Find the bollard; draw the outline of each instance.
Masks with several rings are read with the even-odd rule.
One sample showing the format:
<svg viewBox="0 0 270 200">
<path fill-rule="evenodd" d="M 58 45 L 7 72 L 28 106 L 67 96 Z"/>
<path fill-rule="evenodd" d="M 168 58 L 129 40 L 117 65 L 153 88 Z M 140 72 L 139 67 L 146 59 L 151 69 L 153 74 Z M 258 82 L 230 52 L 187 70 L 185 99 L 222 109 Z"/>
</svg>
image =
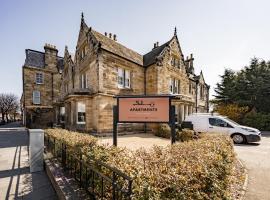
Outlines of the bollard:
<svg viewBox="0 0 270 200">
<path fill-rule="evenodd" d="M 43 171 L 44 170 L 43 165 L 44 165 L 43 161 L 44 145 L 44 131 L 41 129 L 29 129 L 29 154 L 30 170 L 31 174 L 33 172 Z"/>
</svg>

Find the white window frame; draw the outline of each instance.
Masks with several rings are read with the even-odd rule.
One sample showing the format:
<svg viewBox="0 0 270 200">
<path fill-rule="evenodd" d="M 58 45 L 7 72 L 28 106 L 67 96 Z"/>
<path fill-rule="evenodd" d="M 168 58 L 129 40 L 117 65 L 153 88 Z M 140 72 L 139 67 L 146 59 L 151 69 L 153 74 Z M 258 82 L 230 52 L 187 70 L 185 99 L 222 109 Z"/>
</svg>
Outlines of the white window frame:
<svg viewBox="0 0 270 200">
<path fill-rule="evenodd" d="M 179 90 L 179 84 L 180 86 L 179 81 L 178 79 L 174 79 L 174 94 L 179 94 L 180 93 Z"/>
<path fill-rule="evenodd" d="M 117 69 L 117 80 L 118 88 L 124 88 L 124 84 L 125 80 L 124 75 L 124 69 L 119 67 Z"/>
<path fill-rule="evenodd" d="M 85 103 L 81 102 L 77 102 L 77 121 L 76 119 L 78 125 L 79 124 L 85 124 L 86 122 L 86 107 Z M 84 121 L 79 121 L 79 113 L 84 113 Z"/>
<path fill-rule="evenodd" d="M 43 84 L 44 83 L 44 79 L 43 74 L 42 72 L 37 72 L 36 75 L 36 84 Z"/>
<path fill-rule="evenodd" d="M 130 74 L 131 76 L 130 70 L 124 70 L 124 87 L 126 88 L 130 88 Z"/>
<path fill-rule="evenodd" d="M 60 118 L 60 122 L 65 122 L 65 117 L 66 113 L 65 108 L 63 105 L 62 108 L 61 106 L 59 112 Z M 62 120 L 62 117 L 64 117 L 64 120 Z"/>
<path fill-rule="evenodd" d="M 34 90 L 33 93 L 33 97 L 32 101 L 33 99 L 33 104 L 38 105 L 42 104 L 41 103 L 41 96 L 40 91 L 36 90 Z"/>
<path fill-rule="evenodd" d="M 85 89 L 88 88 L 88 77 L 86 73 L 82 73 L 80 76 L 80 87 L 81 89 Z"/>
</svg>

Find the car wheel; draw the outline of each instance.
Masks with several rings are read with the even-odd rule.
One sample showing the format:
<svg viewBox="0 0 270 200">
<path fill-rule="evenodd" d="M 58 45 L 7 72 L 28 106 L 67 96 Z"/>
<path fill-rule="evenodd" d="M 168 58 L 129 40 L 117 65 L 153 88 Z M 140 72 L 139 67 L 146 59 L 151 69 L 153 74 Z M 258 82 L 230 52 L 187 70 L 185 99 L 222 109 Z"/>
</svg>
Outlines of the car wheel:
<svg viewBox="0 0 270 200">
<path fill-rule="evenodd" d="M 239 144 L 245 143 L 245 141 L 246 141 L 244 136 L 240 134 L 234 134 L 232 137 L 234 143 Z"/>
</svg>

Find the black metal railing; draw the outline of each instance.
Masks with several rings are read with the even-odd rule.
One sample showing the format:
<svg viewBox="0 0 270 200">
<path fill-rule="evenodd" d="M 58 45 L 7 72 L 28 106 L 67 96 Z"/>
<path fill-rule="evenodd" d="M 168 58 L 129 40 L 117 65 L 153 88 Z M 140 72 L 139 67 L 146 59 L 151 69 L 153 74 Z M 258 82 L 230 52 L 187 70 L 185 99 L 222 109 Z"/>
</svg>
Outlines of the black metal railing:
<svg viewBox="0 0 270 200">
<path fill-rule="evenodd" d="M 92 199 L 111 199 L 115 200 L 122 199 L 131 199 L 132 191 L 132 178 L 128 176 L 116 168 L 112 167 L 105 163 L 100 161 L 93 158 L 89 158 L 84 155 L 80 152 L 76 151 L 66 144 L 66 143 L 59 141 L 52 137 L 45 134 L 44 140 L 45 146 L 45 152 L 49 152 L 61 163 L 64 170 L 75 179 L 79 183 L 80 187 L 85 189 Z"/>
</svg>

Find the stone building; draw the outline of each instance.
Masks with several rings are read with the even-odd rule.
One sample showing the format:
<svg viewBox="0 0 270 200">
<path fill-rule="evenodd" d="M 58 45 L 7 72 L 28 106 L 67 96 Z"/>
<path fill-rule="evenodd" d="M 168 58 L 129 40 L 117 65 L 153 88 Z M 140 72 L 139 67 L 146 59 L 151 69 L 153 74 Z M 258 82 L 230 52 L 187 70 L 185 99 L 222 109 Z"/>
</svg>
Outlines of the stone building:
<svg viewBox="0 0 270 200">
<path fill-rule="evenodd" d="M 27 61 L 24 66 L 24 100 L 27 121 L 27 114 L 33 118 L 33 112 L 29 110 L 37 109 L 37 105 L 33 105 L 34 95 L 34 90 L 39 90 L 41 99 L 40 105 L 38 105 L 39 111 L 44 107 L 44 120 L 40 118 L 44 124 L 51 122 L 62 124 L 69 129 L 100 133 L 112 131 L 112 109 L 116 102 L 113 95 L 144 95 L 173 94 L 177 97 L 172 101 L 176 108 L 176 113 L 177 121 L 180 122 L 189 114 L 193 112 L 208 112 L 209 106 L 209 87 L 205 82 L 202 72 L 198 76 L 194 74 L 194 68 L 193 63 L 194 59 L 192 54 L 188 57 L 184 58 L 177 35 L 176 29 L 171 39 L 164 44 L 160 45 L 156 42 L 153 49 L 149 53 L 142 55 L 124 46 L 118 42 L 115 34 L 108 33 L 102 34 L 87 26 L 82 14 L 79 34 L 76 49 L 74 56 L 69 52 L 66 46 L 63 58 L 57 56 L 57 51 L 54 47 L 49 49 L 55 54 L 51 54 L 47 55 L 45 45 L 45 53 L 36 53 L 44 56 L 44 66 L 32 67 Z M 34 79 L 37 75 L 38 71 L 42 71 L 48 80 L 42 85 L 35 83 Z M 119 127 L 126 130 L 143 128 L 138 124 L 124 124 Z M 50 58 L 48 62 L 53 62 L 48 67 L 45 65 L 46 56 Z M 53 73 L 54 82 L 49 80 Z M 31 52 L 36 52 L 32 50 L 25 50 Z M 34 123 L 38 123 L 36 117 Z"/>
<path fill-rule="evenodd" d="M 37 128 L 41 128 L 45 127 L 50 126 L 55 122 L 55 111 L 54 105 L 58 102 L 56 101 L 60 93 L 61 73 L 63 66 L 63 58 L 58 56 L 58 51 L 54 45 L 45 44 L 44 48 L 44 52 L 41 52 L 29 49 L 26 49 L 26 57 L 25 62 L 22 69 L 23 81 L 23 94 L 21 98 L 21 104 L 23 116 L 23 120 L 24 124 L 28 127 Z"/>
</svg>

